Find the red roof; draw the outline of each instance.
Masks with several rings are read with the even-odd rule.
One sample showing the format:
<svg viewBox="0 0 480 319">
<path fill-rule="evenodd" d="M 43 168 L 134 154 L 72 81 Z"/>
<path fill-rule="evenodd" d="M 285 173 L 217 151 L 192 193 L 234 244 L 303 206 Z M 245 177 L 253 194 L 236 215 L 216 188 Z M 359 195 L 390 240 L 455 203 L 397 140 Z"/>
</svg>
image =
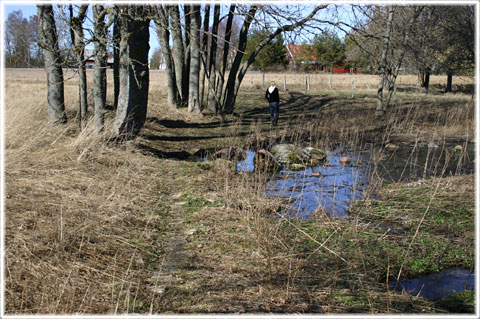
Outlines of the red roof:
<svg viewBox="0 0 480 319">
<path fill-rule="evenodd" d="M 304 59 L 308 59 L 314 61 L 320 61 L 320 59 L 315 55 L 313 46 L 311 45 L 300 45 L 288 44 L 286 45 L 287 53 L 287 57 L 289 61 L 291 61 L 302 58 Z"/>
</svg>

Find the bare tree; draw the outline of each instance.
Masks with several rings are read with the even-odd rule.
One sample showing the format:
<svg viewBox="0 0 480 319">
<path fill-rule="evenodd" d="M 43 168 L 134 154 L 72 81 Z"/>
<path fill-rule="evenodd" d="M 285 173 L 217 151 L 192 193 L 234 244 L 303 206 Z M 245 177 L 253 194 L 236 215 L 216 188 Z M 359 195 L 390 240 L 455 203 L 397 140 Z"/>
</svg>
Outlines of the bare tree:
<svg viewBox="0 0 480 319">
<path fill-rule="evenodd" d="M 187 69 L 185 63 L 185 53 L 184 42 L 182 32 L 182 22 L 181 22 L 179 6 L 171 6 L 169 9 L 173 43 L 173 50 L 174 52 L 173 57 L 175 72 L 175 77 L 177 85 L 177 89 L 179 97 L 177 106 L 183 106 L 186 101 L 186 97 L 188 93 L 188 82 L 185 75 Z"/>
<path fill-rule="evenodd" d="M 218 36 L 220 16 L 220 6 L 215 4 L 214 10 L 214 14 L 212 30 L 208 65 L 203 66 L 207 68 L 206 74 L 208 82 L 208 86 L 207 105 L 209 110 L 217 114 L 221 93 L 216 90 L 217 85 L 223 86 L 224 72 L 222 65 L 226 66 L 226 62 L 218 67 L 218 84 L 216 83 L 217 71 L 216 61 L 218 44 Z M 227 47 L 229 43 L 231 26 L 235 7 L 235 4 L 231 4 L 228 14 L 226 32 L 224 37 Z"/>
<path fill-rule="evenodd" d="M 41 64 L 39 51 L 36 45 L 37 39 L 38 20 L 37 16 L 33 16 L 28 20 L 24 18 L 21 11 L 17 10 L 10 13 L 5 23 L 5 61 L 6 67 L 22 67 L 22 68 L 42 65 Z"/>
<path fill-rule="evenodd" d="M 357 27 L 353 26 L 353 30 L 348 36 L 350 55 L 350 59 L 358 59 L 361 54 L 363 60 L 368 60 L 370 64 L 376 66 L 379 77 L 379 83 L 377 91 L 376 110 L 376 116 L 383 116 L 390 105 L 395 87 L 396 80 L 412 40 L 411 33 L 424 6 L 387 6 L 383 7 L 375 6 L 352 6 L 353 10 L 357 10 L 361 12 L 361 16 L 366 17 L 363 23 L 359 22 Z M 352 55 L 351 50 L 355 45 L 359 50 Z M 383 94 L 385 89 L 389 90 L 386 96 Z"/>
<path fill-rule="evenodd" d="M 94 101 L 95 105 L 94 120 L 94 126 L 97 133 L 104 131 L 104 115 L 106 103 L 107 84 L 106 71 L 108 55 L 107 52 L 107 37 L 109 25 L 113 22 L 113 18 L 110 19 L 110 23 L 108 24 L 105 23 L 105 18 L 107 14 L 107 9 L 102 5 L 94 5 L 93 8 L 94 36 L 94 53 L 95 59 L 94 82 Z"/>
<path fill-rule="evenodd" d="M 114 93 L 114 99 L 113 106 L 116 110 L 118 105 L 119 89 L 120 85 L 119 75 L 120 57 L 119 53 L 120 41 L 120 22 L 119 15 L 115 14 L 113 18 L 113 34 L 112 38 L 113 50 L 113 71 Z M 114 6 L 116 12 L 118 12 L 118 6 Z"/>
<path fill-rule="evenodd" d="M 225 89 L 224 98 L 222 102 L 222 113 L 233 113 L 236 99 L 240 85 L 249 67 L 255 60 L 255 58 L 263 48 L 273 40 L 278 35 L 283 32 L 293 31 L 298 28 L 313 20 L 316 14 L 321 10 L 326 9 L 329 5 L 320 5 L 313 8 L 309 14 L 302 18 L 288 19 L 290 21 L 278 27 L 263 40 L 251 54 L 247 57 L 246 61 L 242 63 L 243 53 L 246 47 L 247 42 L 247 38 L 244 32 L 248 32 L 248 29 L 251 22 L 249 17 L 253 18 L 256 12 L 255 6 L 251 7 L 248 13 L 241 31 L 239 39 L 239 47 L 229 74 L 229 78 Z"/>
<path fill-rule="evenodd" d="M 155 9 L 157 13 L 154 17 L 154 21 L 156 26 L 157 34 L 160 41 L 162 54 L 164 58 L 166 67 L 167 78 L 168 98 L 168 104 L 171 105 L 178 106 L 178 102 L 179 98 L 176 79 L 176 75 L 174 61 L 170 47 L 170 39 L 169 12 L 170 8 L 169 6 L 157 5 Z"/>
<path fill-rule="evenodd" d="M 263 6 L 261 10 L 271 10 L 272 21 L 287 21 L 272 31 L 248 57 L 243 64 L 242 61 L 247 44 L 250 25 L 259 21 L 254 18 L 260 6 L 254 5 L 245 7 L 232 4 L 229 8 L 226 16 L 220 18 L 221 6 L 215 4 L 211 29 L 209 25 L 209 9 L 204 10 L 203 38 L 198 33 L 200 29 L 200 9 L 196 6 L 183 5 L 183 20 L 181 16 L 181 6 L 157 7 L 156 19 L 158 28 L 163 28 L 163 30 L 157 30 L 162 43 L 162 47 L 169 48 L 167 40 L 167 32 L 171 32 L 173 43 L 173 50 L 164 50 L 164 55 L 171 56 L 170 60 L 171 68 L 167 66 L 167 70 L 174 70 L 175 76 L 169 75 L 169 81 L 175 78 L 179 98 L 177 102 L 178 106 L 184 105 L 186 92 L 189 92 L 188 106 L 191 112 L 200 113 L 200 97 L 204 90 L 203 79 L 204 75 L 208 86 L 207 108 L 216 113 L 233 113 L 236 97 L 242 80 L 248 68 L 253 62 L 261 49 L 271 42 L 279 33 L 292 31 L 312 20 L 318 11 L 327 7 L 327 5 L 316 6 L 308 16 L 290 15 L 288 9 L 282 12 Z M 234 21 L 236 16 L 243 19 L 243 24 L 238 34 L 234 34 Z M 226 21 L 222 38 L 219 34 L 219 27 L 226 17 Z M 199 60 L 202 65 L 202 72 L 199 76 Z M 204 53 L 200 55 L 200 41 Z M 169 89 L 169 96 L 175 93 L 172 89 Z M 223 45 L 219 51 L 219 41 Z M 233 42 L 239 43 L 233 47 Z M 170 13 L 167 20 L 167 11 Z M 209 39 L 205 38 L 208 32 Z M 169 97 L 170 102 L 174 99 Z"/>
<path fill-rule="evenodd" d="M 47 78 L 47 92 L 48 112 L 49 122 L 52 124 L 67 123 L 67 118 L 65 113 L 64 96 L 64 84 L 63 73 L 61 65 L 62 61 L 58 45 L 53 9 L 51 5 L 37 5 L 38 26 L 39 46 L 43 48 L 44 54 L 44 61 Z"/>
<path fill-rule="evenodd" d="M 147 111 L 149 80 L 148 55 L 149 47 L 149 22 L 150 10 L 149 6 L 127 5 L 119 7 L 120 21 L 120 44 L 119 48 L 120 56 L 120 65 L 119 76 L 120 80 L 119 99 L 114 126 L 114 133 L 118 136 L 124 138 L 131 138 L 136 136 L 145 123 Z"/>
<path fill-rule="evenodd" d="M 388 74 L 387 64 L 387 60 L 388 52 L 390 44 L 392 31 L 393 27 L 393 19 L 395 10 L 395 6 L 388 6 L 388 15 L 385 28 L 385 33 L 383 37 L 383 48 L 381 52 L 381 57 L 379 67 L 379 75 L 380 73 L 379 86 L 377 91 L 377 95 L 376 114 L 379 116 L 384 114 L 386 110 L 386 106 L 383 101 L 383 96 L 384 86 L 386 82 Z"/>
<path fill-rule="evenodd" d="M 82 128 L 86 127 L 88 106 L 87 95 L 87 81 L 84 51 L 85 53 L 85 42 L 83 28 L 83 24 L 87 13 L 88 5 L 81 5 L 78 9 L 77 16 L 74 17 L 73 6 L 69 4 L 70 20 L 71 39 L 74 46 L 74 50 L 76 58 L 79 80 L 79 99 L 78 118 L 80 127 Z"/>
<path fill-rule="evenodd" d="M 434 72 L 445 72 L 447 76 L 446 92 L 451 91 L 452 87 L 452 79 L 454 73 L 461 74 L 464 72 L 472 72 L 475 60 L 474 47 L 475 32 L 474 21 L 474 10 L 473 6 L 459 5 L 453 6 L 428 6 L 421 14 L 417 24 L 412 30 L 414 41 L 409 42 L 411 58 L 417 67 L 419 72 L 419 78 L 423 87 L 428 91 L 430 74 Z"/>
<path fill-rule="evenodd" d="M 205 10 L 203 22 L 203 26 L 201 40 L 201 61 L 207 61 L 208 53 L 208 34 L 210 18 L 210 5 L 207 4 L 205 7 Z M 204 107 L 204 102 L 205 80 L 205 74 L 207 65 L 201 62 L 200 66 L 201 66 L 199 78 L 199 100 L 200 108 L 203 109 Z"/>
<path fill-rule="evenodd" d="M 195 114 L 199 114 L 201 112 L 199 100 L 199 85 L 200 57 L 200 27 L 201 23 L 200 10 L 200 6 L 192 5 L 190 10 L 191 18 L 190 39 L 191 37 L 190 46 L 190 66 L 189 83 L 188 88 L 189 88 L 188 111 Z"/>
</svg>

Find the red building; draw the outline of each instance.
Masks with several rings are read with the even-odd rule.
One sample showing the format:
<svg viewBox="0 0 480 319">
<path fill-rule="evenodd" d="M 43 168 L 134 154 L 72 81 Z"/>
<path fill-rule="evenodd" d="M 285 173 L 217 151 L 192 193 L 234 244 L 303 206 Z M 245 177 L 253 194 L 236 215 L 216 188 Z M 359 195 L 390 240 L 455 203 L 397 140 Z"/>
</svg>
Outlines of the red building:
<svg viewBox="0 0 480 319">
<path fill-rule="evenodd" d="M 292 64 L 294 69 L 298 69 L 300 66 L 318 71 L 322 71 L 326 72 L 330 69 L 322 63 L 321 59 L 316 56 L 314 49 L 312 45 L 302 45 L 286 44 L 287 58 L 290 64 Z M 345 68 L 339 65 L 333 67 L 333 73 L 356 73 L 358 69 L 354 68 Z"/>
</svg>

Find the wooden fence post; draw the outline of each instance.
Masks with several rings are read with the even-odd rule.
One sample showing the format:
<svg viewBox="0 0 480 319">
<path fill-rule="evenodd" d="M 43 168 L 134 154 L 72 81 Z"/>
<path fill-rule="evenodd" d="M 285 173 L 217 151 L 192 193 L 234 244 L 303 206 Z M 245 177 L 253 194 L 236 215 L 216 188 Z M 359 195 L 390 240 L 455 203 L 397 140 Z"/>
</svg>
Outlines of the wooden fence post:
<svg viewBox="0 0 480 319">
<path fill-rule="evenodd" d="M 286 74 L 284 74 L 284 91 L 286 91 Z"/>
<path fill-rule="evenodd" d="M 329 82 L 330 90 L 332 90 L 332 79 L 330 74 L 329 76 Z"/>
<path fill-rule="evenodd" d="M 352 98 L 354 98 L 355 85 L 355 81 L 353 79 L 352 81 Z"/>
<path fill-rule="evenodd" d="M 265 72 L 262 72 L 262 86 L 264 89 L 265 85 Z"/>
</svg>

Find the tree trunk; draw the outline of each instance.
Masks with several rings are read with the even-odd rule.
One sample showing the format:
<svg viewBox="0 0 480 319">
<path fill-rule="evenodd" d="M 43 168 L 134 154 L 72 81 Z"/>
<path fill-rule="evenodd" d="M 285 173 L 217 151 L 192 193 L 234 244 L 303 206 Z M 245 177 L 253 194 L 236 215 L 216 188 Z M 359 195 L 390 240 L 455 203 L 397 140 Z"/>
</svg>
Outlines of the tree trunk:
<svg viewBox="0 0 480 319">
<path fill-rule="evenodd" d="M 70 13 L 70 26 L 72 34 L 72 41 L 74 44 L 79 80 L 79 102 L 78 115 L 79 125 L 81 129 L 85 128 L 87 123 L 87 113 L 88 109 L 87 94 L 87 81 L 85 61 L 84 53 L 85 49 L 85 45 L 83 27 L 83 23 L 86 16 L 88 5 L 81 5 L 77 16 L 73 17 L 73 9 L 72 5 L 69 5 Z"/>
<path fill-rule="evenodd" d="M 185 65 L 183 70 L 184 72 L 182 80 L 182 85 L 183 95 L 185 99 L 183 103 L 188 105 L 189 92 L 190 82 L 189 78 L 190 74 L 191 54 L 190 44 L 191 34 L 191 26 L 192 14 L 190 10 L 190 5 L 186 4 L 184 6 L 184 19 L 185 21 L 184 26 L 185 30 L 184 35 L 184 47 L 185 51 L 184 64 Z"/>
<path fill-rule="evenodd" d="M 113 27 L 113 36 L 112 40 L 113 46 L 113 75 L 114 93 L 114 97 L 113 108 L 116 110 L 118 106 L 119 91 L 120 83 L 119 73 L 120 59 L 119 53 L 120 39 L 120 22 L 119 15 L 115 14 L 114 18 Z M 118 7 L 117 10 L 118 12 Z"/>
<path fill-rule="evenodd" d="M 191 36 L 190 51 L 191 58 L 189 80 L 189 90 L 188 111 L 194 114 L 198 114 L 202 111 L 200 110 L 199 97 L 199 82 L 200 60 L 200 27 L 201 23 L 200 18 L 200 6 L 191 5 L 191 28 L 190 32 Z"/>
<path fill-rule="evenodd" d="M 221 104 L 220 105 L 223 91 L 223 85 L 225 81 L 225 72 L 227 69 L 228 53 L 230 49 L 230 39 L 232 35 L 232 28 L 233 20 L 235 12 L 236 5 L 231 5 L 228 13 L 227 24 L 225 30 L 225 40 L 223 46 L 222 64 L 219 68 L 219 72 L 218 83 L 216 89 L 216 98 L 215 103 L 219 103 L 216 106 L 216 110 L 221 112 L 219 113 L 223 115 L 223 107 Z"/>
<path fill-rule="evenodd" d="M 388 74 L 387 65 L 387 55 L 391 37 L 393 22 L 393 18 L 395 9 L 394 6 L 388 6 L 388 14 L 385 32 L 384 37 L 383 47 L 381 55 L 380 73 L 379 86 L 377 92 L 377 96 L 376 115 L 381 116 L 385 114 L 386 110 L 385 105 L 383 99 L 383 95 L 384 85 L 387 78 L 387 72 Z"/>
<path fill-rule="evenodd" d="M 106 47 L 108 30 L 105 23 L 105 19 L 106 11 L 103 5 L 93 5 L 94 25 L 94 51 L 95 59 L 94 82 L 94 101 L 95 105 L 94 120 L 94 127 L 96 132 L 99 133 L 103 132 L 104 128 L 104 116 L 106 100 L 107 81 L 106 76 L 107 59 L 108 59 Z"/>
<path fill-rule="evenodd" d="M 177 106 L 179 97 L 177 88 L 176 83 L 175 72 L 175 68 L 173 59 L 172 54 L 169 43 L 170 36 L 168 20 L 168 6 L 162 7 L 160 4 L 157 8 L 157 18 L 155 21 L 158 36 L 161 44 L 161 48 L 163 56 L 165 61 L 166 67 L 167 81 L 168 97 L 168 101 L 167 101 L 169 105 Z"/>
<path fill-rule="evenodd" d="M 418 74 L 418 79 L 420 83 L 420 87 L 425 87 L 425 73 L 423 71 L 419 71 Z"/>
<path fill-rule="evenodd" d="M 184 81 L 185 67 L 184 60 L 185 62 L 185 56 L 181 24 L 180 15 L 178 6 L 171 6 L 169 11 L 171 16 L 171 24 L 173 43 L 173 57 L 175 72 L 175 76 L 177 88 L 177 91 L 180 97 L 178 102 L 177 107 L 184 105 L 186 98 L 185 90 L 183 85 Z"/>
<path fill-rule="evenodd" d="M 149 40 L 149 20 L 142 18 L 144 14 L 141 6 L 132 6 L 126 8 L 128 14 L 121 17 L 120 36 L 121 36 L 120 47 L 120 82 L 119 101 L 116 116 L 114 123 L 114 132 L 117 136 L 128 139 L 135 137 L 143 126 L 146 119 L 148 98 L 149 76 L 148 62 Z"/>
<path fill-rule="evenodd" d="M 239 35 L 239 40 L 238 49 L 233 62 L 226 85 L 224 99 L 222 105 L 222 114 L 233 113 L 234 108 L 235 92 L 235 82 L 238 70 L 240 66 L 246 47 L 247 43 L 247 39 L 249 28 L 252 22 L 258 8 L 257 6 L 252 6 L 249 11 L 248 15 L 245 19 Z"/>
<path fill-rule="evenodd" d="M 61 65 L 62 60 L 59 51 L 54 17 L 52 5 L 37 5 L 38 27 L 39 44 L 43 49 L 44 61 L 47 78 L 47 87 L 48 117 L 50 124 L 58 124 L 67 122 L 67 118 L 65 113 L 64 96 L 64 84 L 63 73 Z"/>
<path fill-rule="evenodd" d="M 208 33 L 209 26 L 210 6 L 209 4 L 206 4 L 205 9 L 203 25 L 203 31 L 201 39 L 201 61 L 206 62 L 207 60 Z M 199 100 L 200 108 L 203 109 L 204 107 L 204 102 L 205 80 L 205 74 L 207 65 L 201 63 L 201 66 L 199 80 Z"/>
<path fill-rule="evenodd" d="M 288 31 L 292 31 L 296 28 L 303 25 L 313 17 L 320 9 L 324 9 L 329 5 L 322 5 L 314 8 L 310 14 L 305 18 L 296 22 L 290 25 L 285 25 L 278 28 L 265 39 L 259 43 L 253 52 L 251 53 L 246 62 L 242 63 L 242 64 L 237 73 L 231 102 L 232 108 L 232 112 L 239 89 L 242 81 L 247 71 L 249 66 L 254 62 L 256 57 L 264 47 L 268 44 L 278 35 L 283 32 Z"/>
<path fill-rule="evenodd" d="M 447 75 L 447 79 L 446 92 L 451 92 L 452 90 L 453 74 L 453 72 L 452 71 L 448 71 Z"/>
<path fill-rule="evenodd" d="M 214 14 L 212 30 L 210 53 L 208 66 L 208 70 L 207 74 L 209 82 L 207 102 L 208 106 L 208 109 L 216 114 L 218 113 L 218 107 L 222 89 L 223 83 L 219 83 L 218 86 L 216 82 L 217 68 L 217 63 L 216 63 L 218 43 L 218 33 L 220 14 L 220 6 L 215 4 L 214 10 Z M 231 29 L 231 16 L 233 20 L 233 12 L 229 10 L 229 15 L 227 20 L 225 40 L 225 45 L 227 45 L 230 33 L 227 31 Z"/>
<path fill-rule="evenodd" d="M 425 86 L 426 92 L 428 95 L 429 90 L 430 74 L 430 73 L 428 70 L 425 75 Z"/>
<path fill-rule="evenodd" d="M 410 35 L 411 30 L 418 17 L 422 11 L 424 7 L 416 7 L 413 12 L 411 16 L 405 29 L 400 53 L 393 67 L 390 75 L 388 81 L 389 85 L 388 89 L 388 93 L 386 101 L 384 104 L 384 110 L 386 110 L 389 106 L 393 95 L 395 91 L 395 86 L 396 80 L 398 76 L 399 71 L 403 62 L 404 57 L 406 53 Z"/>
</svg>

